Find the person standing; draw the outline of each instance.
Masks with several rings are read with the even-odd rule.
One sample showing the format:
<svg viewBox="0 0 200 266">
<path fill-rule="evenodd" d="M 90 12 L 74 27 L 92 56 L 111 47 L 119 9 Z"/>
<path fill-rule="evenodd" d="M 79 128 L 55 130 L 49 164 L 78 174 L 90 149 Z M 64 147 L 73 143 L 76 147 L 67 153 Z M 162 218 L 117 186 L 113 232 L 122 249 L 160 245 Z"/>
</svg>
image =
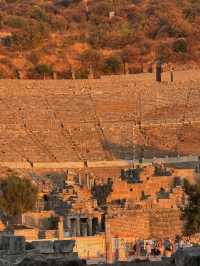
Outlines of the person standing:
<svg viewBox="0 0 200 266">
<path fill-rule="evenodd" d="M 147 242 L 146 247 L 146 256 L 149 260 L 150 259 L 151 253 L 151 246 L 149 242 Z"/>
</svg>

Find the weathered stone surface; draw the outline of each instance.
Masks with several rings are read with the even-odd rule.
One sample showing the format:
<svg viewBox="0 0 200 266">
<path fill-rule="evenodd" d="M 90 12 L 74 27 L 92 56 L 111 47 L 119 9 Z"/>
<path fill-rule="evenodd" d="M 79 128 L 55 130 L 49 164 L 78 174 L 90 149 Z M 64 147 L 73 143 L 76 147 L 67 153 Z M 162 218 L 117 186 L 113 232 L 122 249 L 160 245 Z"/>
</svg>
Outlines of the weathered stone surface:
<svg viewBox="0 0 200 266">
<path fill-rule="evenodd" d="M 86 261 L 77 259 L 73 260 L 68 260 L 68 258 L 54 257 L 56 258 L 47 258 L 44 256 L 34 256 L 36 257 L 29 256 L 31 257 L 26 257 L 19 263 L 14 265 L 19 266 L 82 266 L 86 265 Z M 9 264 L 8 266 L 10 266 Z"/>
<path fill-rule="evenodd" d="M 82 266 L 86 265 L 86 262 L 82 260 L 72 260 L 70 261 L 66 259 L 60 259 L 56 258 L 58 259 L 51 259 L 47 260 L 48 262 L 48 266 L 56 266 L 54 265 L 59 266 Z"/>
<path fill-rule="evenodd" d="M 39 258 L 35 258 L 35 259 L 31 257 L 30 258 L 28 257 L 25 258 L 19 263 L 15 265 L 22 266 L 48 266 L 48 262 L 44 259 Z"/>
<path fill-rule="evenodd" d="M 190 247 L 192 248 L 179 249 L 174 255 L 174 259 L 176 266 L 199 266 L 200 264 L 200 247 Z"/>
<path fill-rule="evenodd" d="M 177 83 L 166 83 L 158 84 L 154 82 L 149 82 L 142 74 L 137 83 L 135 76 L 124 78 L 125 75 L 116 77 L 113 76 L 99 80 L 61 81 L 1 80 L 0 85 L 0 95 L 3 100 L 1 104 L 1 137 L 0 141 L 3 151 L 0 155 L 1 165 L 13 168 L 48 168 L 68 168 L 61 162 L 80 162 L 75 150 L 81 152 L 88 161 L 97 161 L 117 159 L 132 159 L 132 123 L 130 119 L 134 119 L 138 112 L 138 105 L 141 94 L 142 117 L 143 123 L 165 122 L 167 117 L 168 122 L 181 121 L 188 93 L 188 88 L 192 87 L 190 97 L 190 105 L 194 107 L 187 114 L 189 121 L 199 119 L 200 110 L 199 99 L 199 82 L 190 81 Z M 176 141 L 174 131 L 178 130 L 170 125 L 166 127 L 145 129 L 145 133 L 149 139 L 149 143 L 155 143 L 157 147 L 146 150 L 147 157 L 170 155 Z M 194 127 L 188 127 L 186 136 L 193 135 L 194 130 L 198 131 L 192 138 L 187 137 L 187 142 L 182 142 L 180 152 L 199 154 L 198 137 L 197 139 L 199 126 L 196 122 Z M 13 136 L 15 136 L 15 142 L 16 150 L 20 150 L 21 146 L 25 147 L 23 153 L 13 152 Z M 100 135 L 101 126 L 107 139 L 106 144 Z M 40 144 L 45 140 L 45 146 L 52 152 L 46 153 Z M 66 129 L 70 132 L 77 147 L 73 148 L 70 134 L 66 134 Z M 102 124 L 96 127 L 95 112 Z M 88 94 L 90 90 L 94 104 Z M 140 137 L 137 137 L 136 142 L 141 143 Z M 31 161 L 24 162 L 23 156 Z M 106 151 L 113 153 L 109 157 Z M 189 74 L 184 74 L 187 80 Z M 22 121 L 26 124 L 22 128 Z M 79 149 L 86 146 L 88 149 Z M 55 111 L 56 117 L 52 116 Z M 37 134 L 37 141 L 34 140 Z M 63 126 L 61 131 L 61 121 Z M 54 164 L 58 162 L 62 164 Z"/>
<path fill-rule="evenodd" d="M 0 259 L 0 266 L 12 266 L 12 265 L 9 261 L 2 259 Z"/>
<path fill-rule="evenodd" d="M 32 241 L 32 246 L 40 252 L 38 253 L 45 254 L 54 253 L 54 246 L 53 241 Z"/>
<path fill-rule="evenodd" d="M 74 244 L 75 246 L 75 241 L 73 240 L 57 240 L 55 241 L 54 242 L 54 251 L 57 253 L 63 253 L 72 252 L 73 250 Z"/>
<path fill-rule="evenodd" d="M 24 253 L 25 251 L 25 238 L 21 236 L 5 235 L 0 235 L 0 250 L 6 251 L 10 254 L 17 254 Z"/>
<path fill-rule="evenodd" d="M 0 235 L 0 266 L 12 266 L 16 265 L 23 266 L 40 266 L 71 265 L 77 266 L 82 265 L 82 261 L 78 257 L 77 253 L 73 252 L 73 248 L 76 241 L 67 240 L 59 241 L 52 242 L 54 241 L 33 241 L 30 243 L 26 243 L 27 251 L 25 248 L 25 242 L 23 237 L 18 237 L 11 235 Z"/>
</svg>

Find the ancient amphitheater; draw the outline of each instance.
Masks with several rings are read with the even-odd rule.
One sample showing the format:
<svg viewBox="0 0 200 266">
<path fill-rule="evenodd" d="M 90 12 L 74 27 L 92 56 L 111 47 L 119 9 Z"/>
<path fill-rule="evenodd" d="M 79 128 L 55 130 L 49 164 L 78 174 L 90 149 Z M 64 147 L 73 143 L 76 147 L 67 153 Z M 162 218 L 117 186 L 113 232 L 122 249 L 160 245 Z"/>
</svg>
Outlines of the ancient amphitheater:
<svg viewBox="0 0 200 266">
<path fill-rule="evenodd" d="M 84 161 L 92 162 L 105 161 L 130 160 L 142 158 L 147 158 L 193 154 L 197 156 L 200 152 L 200 70 L 174 72 L 174 82 L 169 82 L 169 73 L 164 73 L 162 83 L 155 82 L 154 74 L 147 74 L 103 77 L 99 79 L 77 80 L 49 80 L 43 81 L 21 80 L 0 80 L 0 165 L 4 165 L 19 168 L 33 167 L 38 164 L 41 168 L 48 164 L 56 165 L 68 162 L 77 166 Z"/>
</svg>

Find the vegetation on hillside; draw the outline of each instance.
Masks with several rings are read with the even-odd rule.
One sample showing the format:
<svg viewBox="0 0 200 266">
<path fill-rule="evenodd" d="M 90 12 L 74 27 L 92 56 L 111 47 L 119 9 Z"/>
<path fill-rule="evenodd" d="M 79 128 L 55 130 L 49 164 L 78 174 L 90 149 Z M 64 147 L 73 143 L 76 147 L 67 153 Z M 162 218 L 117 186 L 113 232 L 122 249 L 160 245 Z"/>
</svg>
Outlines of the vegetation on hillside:
<svg viewBox="0 0 200 266">
<path fill-rule="evenodd" d="M 131 74 L 153 69 L 151 66 L 159 56 L 167 63 L 176 64 L 198 64 L 200 56 L 200 2 L 196 0 L 100 0 L 90 0 L 86 1 L 76 0 L 1 0 L 0 6 L 0 78 L 14 78 L 19 77 L 18 72 L 20 71 L 22 77 L 29 78 L 52 78 L 54 72 L 58 78 L 71 78 L 72 69 L 78 78 L 88 77 L 89 69 L 93 69 L 94 75 L 98 76 L 103 74 L 122 73 L 128 69 Z M 8 33 L 2 37 L 1 33 Z"/>
</svg>

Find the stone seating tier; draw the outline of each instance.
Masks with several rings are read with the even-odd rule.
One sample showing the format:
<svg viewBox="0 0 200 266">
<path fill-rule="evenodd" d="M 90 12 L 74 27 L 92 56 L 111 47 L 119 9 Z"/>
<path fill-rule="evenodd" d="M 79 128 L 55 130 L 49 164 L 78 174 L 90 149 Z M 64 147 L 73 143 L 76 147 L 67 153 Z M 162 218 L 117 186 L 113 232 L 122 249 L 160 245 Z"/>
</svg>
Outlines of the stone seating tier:
<svg viewBox="0 0 200 266">
<path fill-rule="evenodd" d="M 200 80 L 189 81 L 184 78 L 182 83 L 179 77 L 175 83 L 164 82 L 159 84 L 150 79 L 144 80 L 129 75 L 128 77 L 103 78 L 99 80 L 36 81 L 26 80 L 0 80 L 0 162 L 47 162 L 82 161 L 86 159 L 91 161 L 121 159 L 133 159 L 133 141 L 136 146 L 136 157 L 140 154 L 141 147 L 145 144 L 145 157 L 160 156 L 177 153 L 175 149 L 177 132 L 182 131 L 181 121 L 185 118 L 186 122 L 196 121 L 192 127 L 188 127 L 186 132 L 187 144 L 181 143 L 180 152 L 186 154 L 192 153 L 197 154 L 196 142 L 198 142 L 200 117 Z M 133 125 L 140 119 L 146 134 L 141 133 L 138 128 L 133 135 Z M 192 77 L 191 73 L 187 74 Z"/>
</svg>

